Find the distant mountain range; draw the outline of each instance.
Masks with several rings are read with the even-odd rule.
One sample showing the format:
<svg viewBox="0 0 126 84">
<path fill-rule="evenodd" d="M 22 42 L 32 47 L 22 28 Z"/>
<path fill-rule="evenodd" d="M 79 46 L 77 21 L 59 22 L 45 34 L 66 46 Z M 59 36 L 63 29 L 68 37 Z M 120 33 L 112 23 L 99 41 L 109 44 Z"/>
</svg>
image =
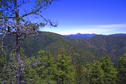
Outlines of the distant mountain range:
<svg viewBox="0 0 126 84">
<path fill-rule="evenodd" d="M 79 33 L 75 34 L 63 35 L 71 38 L 88 38 L 93 37 L 97 35 L 101 35 L 99 34 L 84 34 Z M 118 36 L 122 36 L 126 35 L 126 34 L 120 33 L 115 34 L 105 35 L 106 36 L 112 36 L 110 35 Z"/>
<path fill-rule="evenodd" d="M 126 34 L 122 33 L 118 33 L 116 34 L 111 34 L 111 35 L 118 36 L 126 36 Z M 109 35 L 109 36 L 110 36 L 110 35 Z"/>
<path fill-rule="evenodd" d="M 71 38 L 87 38 L 95 36 L 97 34 L 84 34 L 79 33 L 75 34 L 65 35 L 63 35 Z"/>
</svg>

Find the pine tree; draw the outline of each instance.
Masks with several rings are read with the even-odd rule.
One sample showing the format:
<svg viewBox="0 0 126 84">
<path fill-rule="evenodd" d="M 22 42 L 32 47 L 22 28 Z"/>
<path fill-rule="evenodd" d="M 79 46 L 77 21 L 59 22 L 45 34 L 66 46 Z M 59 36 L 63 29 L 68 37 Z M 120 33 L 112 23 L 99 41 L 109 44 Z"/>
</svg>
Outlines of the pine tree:
<svg viewBox="0 0 126 84">
<path fill-rule="evenodd" d="M 9 83 L 7 84 L 12 83 L 16 83 L 16 78 L 17 76 L 16 75 L 18 63 L 16 63 L 16 60 L 14 59 L 16 59 L 14 50 L 12 50 L 10 54 L 4 54 L 4 56 L 2 54 L 2 58 L 3 57 L 5 57 L 3 61 L 4 61 L 4 62 L 3 70 L 1 75 L 2 81 L 0 82 L 4 84 Z M 5 52 L 4 51 L 4 53 L 5 53 Z"/>
<path fill-rule="evenodd" d="M 83 65 L 77 64 L 75 66 L 75 74 L 76 84 L 87 84 L 86 75 L 87 75 L 86 72 L 87 74 L 86 69 Z"/>
<path fill-rule="evenodd" d="M 44 84 L 56 84 L 56 80 L 55 82 L 54 78 L 57 70 L 56 65 L 54 58 L 50 52 L 51 51 L 46 51 L 40 50 L 38 53 L 38 54 L 37 58 L 38 56 L 40 61 L 41 60 L 38 66 L 39 67 L 37 71 L 38 71 L 38 73 L 43 81 L 44 82 L 46 83 Z"/>
<path fill-rule="evenodd" d="M 52 26 L 57 26 L 53 24 L 52 23 L 52 22 L 46 19 L 42 16 L 40 12 L 41 12 L 41 9 L 50 4 L 54 0 L 0 0 L 0 33 L 2 33 L 4 38 L 7 35 L 15 35 L 16 53 L 17 60 L 18 64 L 22 61 L 20 57 L 20 48 L 21 44 L 20 44 L 22 39 L 23 39 L 27 36 L 31 35 L 36 34 L 39 27 L 40 26 L 44 26 L 48 23 Z M 28 19 L 26 19 L 26 16 L 30 16 L 31 14 L 33 18 L 34 17 L 37 16 L 42 18 L 45 22 L 41 22 L 33 23 L 33 21 L 28 21 Z M 18 67 L 17 77 L 18 75 L 17 80 L 17 84 L 21 84 L 21 73 L 20 66 L 21 68 L 20 64 Z M 30 3 L 33 3 L 31 7 L 26 7 L 25 9 L 25 4 L 30 5 L 32 4 Z"/>
<path fill-rule="evenodd" d="M 104 72 L 101 67 L 101 63 L 97 61 L 97 62 L 92 65 L 89 69 L 88 77 L 89 81 L 90 84 L 104 84 L 103 78 L 104 76 Z"/>
<path fill-rule="evenodd" d="M 100 62 L 102 63 L 101 67 L 104 72 L 104 83 L 107 84 L 116 84 L 117 76 L 117 71 L 113 64 L 108 56 L 104 56 L 106 57 L 101 58 Z"/>
<path fill-rule="evenodd" d="M 57 71 L 58 69 L 56 78 L 57 80 L 57 84 L 74 84 L 74 74 L 75 76 L 74 66 L 73 66 L 71 58 L 67 56 L 63 53 L 63 54 L 58 55 L 57 66 Z"/>
<path fill-rule="evenodd" d="M 7 66 L 7 61 L 6 56 L 7 56 L 5 52 L 2 52 L 2 49 L 0 45 L 0 84 L 3 83 L 5 83 L 5 81 L 7 78 L 6 70 Z"/>
<path fill-rule="evenodd" d="M 26 84 L 37 84 L 42 83 L 41 80 L 41 79 L 37 73 L 36 67 L 37 68 L 38 68 L 37 64 L 38 58 L 37 60 L 35 56 L 28 57 L 24 55 L 24 49 L 22 48 L 21 47 L 20 52 L 22 61 L 20 65 L 21 65 L 21 74 L 22 72 L 21 77 L 21 83 Z"/>
<path fill-rule="evenodd" d="M 39 61 L 35 59 L 37 58 L 34 56 L 31 57 L 26 59 L 24 64 L 25 64 L 24 72 L 21 77 L 22 77 L 22 82 L 24 82 L 26 84 L 41 84 L 42 83 L 41 79 L 42 80 L 39 76 L 36 69 L 40 67 L 37 66 L 37 63 L 35 62 Z"/>
<path fill-rule="evenodd" d="M 126 54 L 124 54 L 124 55 L 120 57 L 120 60 L 118 64 L 118 84 L 126 84 Z"/>
</svg>

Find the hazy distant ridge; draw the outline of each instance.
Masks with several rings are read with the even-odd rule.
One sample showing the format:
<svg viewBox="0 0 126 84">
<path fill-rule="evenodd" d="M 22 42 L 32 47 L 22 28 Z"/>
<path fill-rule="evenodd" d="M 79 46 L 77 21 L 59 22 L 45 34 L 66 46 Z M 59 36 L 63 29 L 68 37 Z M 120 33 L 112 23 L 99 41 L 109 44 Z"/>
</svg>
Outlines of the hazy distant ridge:
<svg viewBox="0 0 126 84">
<path fill-rule="evenodd" d="M 64 36 L 72 38 L 88 38 L 93 37 L 97 35 L 100 35 L 98 34 L 86 34 L 76 33 L 78 34 L 74 34 L 64 35 Z M 118 33 L 116 34 L 104 35 L 105 36 L 126 36 L 126 34 L 122 33 Z"/>
<path fill-rule="evenodd" d="M 87 38 L 95 36 L 97 34 L 82 34 L 78 33 L 76 34 L 64 35 L 65 36 L 72 38 Z"/>
</svg>

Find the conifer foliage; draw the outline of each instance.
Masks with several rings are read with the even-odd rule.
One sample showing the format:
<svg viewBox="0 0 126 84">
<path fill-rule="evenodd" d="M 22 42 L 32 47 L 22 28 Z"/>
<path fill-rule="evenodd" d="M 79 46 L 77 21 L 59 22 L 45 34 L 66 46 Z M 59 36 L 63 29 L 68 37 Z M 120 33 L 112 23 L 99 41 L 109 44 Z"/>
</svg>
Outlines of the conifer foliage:
<svg viewBox="0 0 126 84">
<path fill-rule="evenodd" d="M 58 57 L 57 64 L 57 78 L 56 76 L 57 82 L 59 84 L 70 84 L 74 83 L 74 73 L 75 75 L 74 67 L 72 63 L 72 62 L 71 58 L 67 56 L 63 53 L 64 54 L 60 54 Z"/>
<path fill-rule="evenodd" d="M 100 61 L 102 63 L 101 67 L 104 72 L 104 83 L 107 84 L 116 84 L 117 76 L 117 71 L 113 64 L 108 56 L 103 57 Z"/>
<path fill-rule="evenodd" d="M 88 76 L 89 78 L 89 83 L 92 84 L 104 84 L 103 80 L 104 74 L 104 72 L 101 67 L 101 63 L 99 62 L 94 63 L 91 67 L 90 67 Z"/>
<path fill-rule="evenodd" d="M 101 60 L 96 62 L 91 66 L 89 70 L 89 75 L 88 73 L 89 77 L 89 80 L 90 84 L 116 84 L 117 78 L 117 71 L 113 64 L 109 58 L 110 57 L 106 56 L 102 58 L 101 59 Z"/>
<path fill-rule="evenodd" d="M 15 39 L 16 48 L 15 46 L 16 51 L 16 55 L 18 64 L 17 78 L 17 84 L 21 84 L 21 67 L 20 69 L 22 61 L 21 57 L 20 52 L 20 47 L 21 43 L 20 45 L 21 40 L 25 38 L 30 35 L 36 35 L 38 30 L 39 26 L 44 26 L 48 23 L 52 26 L 56 26 L 52 24 L 51 21 L 48 20 L 44 18 L 42 14 L 40 14 L 41 11 L 40 10 L 49 4 L 52 3 L 53 0 L 0 0 L 0 33 L 4 34 L 3 35 L 2 40 L 3 44 L 2 42 L 2 52 L 4 49 L 3 50 L 4 46 L 4 42 L 3 42 L 6 35 L 10 35 L 15 36 L 16 41 Z M 26 21 L 26 17 L 30 15 L 34 15 L 32 17 L 37 16 L 37 17 L 41 17 L 45 22 L 41 22 L 43 21 L 37 23 L 30 21 Z M 34 3 L 32 5 L 31 7 L 27 7 L 25 9 L 25 4 L 29 5 L 29 6 L 32 4 L 30 3 Z"/>
<path fill-rule="evenodd" d="M 120 60 L 118 64 L 118 84 L 125 84 L 126 82 L 126 54 L 124 54 L 124 55 L 120 57 Z"/>
</svg>

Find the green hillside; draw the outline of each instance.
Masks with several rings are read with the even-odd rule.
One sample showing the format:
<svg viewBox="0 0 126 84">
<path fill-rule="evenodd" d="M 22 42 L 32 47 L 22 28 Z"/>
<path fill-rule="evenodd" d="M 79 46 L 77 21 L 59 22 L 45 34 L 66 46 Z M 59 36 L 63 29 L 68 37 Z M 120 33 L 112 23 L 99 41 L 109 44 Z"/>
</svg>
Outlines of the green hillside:
<svg viewBox="0 0 126 84">
<path fill-rule="evenodd" d="M 109 55 L 111 57 L 112 61 L 116 62 L 117 61 L 119 60 L 119 57 L 125 53 L 126 53 L 126 35 L 110 35 L 108 36 L 98 35 L 91 38 L 85 39 L 76 39 L 76 43 L 77 41 L 79 44 L 89 48 L 94 49 L 102 53 L 104 54 L 102 55 Z"/>
<path fill-rule="evenodd" d="M 78 64 L 82 64 L 91 63 L 102 57 L 107 54 L 110 56 L 113 61 L 118 61 L 119 56 L 120 56 L 125 53 L 126 47 L 126 36 L 103 36 L 101 35 L 95 36 L 91 38 L 84 38 L 74 39 L 63 36 L 58 34 L 47 32 L 40 32 L 38 36 L 30 37 L 21 42 L 23 43 L 22 44 L 21 47 L 24 48 L 25 54 L 28 56 L 36 56 L 37 52 L 41 49 L 46 50 L 44 49 L 49 49 L 53 54 L 55 57 L 60 53 L 63 51 L 68 55 L 73 58 L 73 62 Z M 7 51 L 14 49 L 14 38 L 12 37 L 7 37 L 5 40 L 5 44 L 7 44 L 6 49 Z"/>
</svg>

